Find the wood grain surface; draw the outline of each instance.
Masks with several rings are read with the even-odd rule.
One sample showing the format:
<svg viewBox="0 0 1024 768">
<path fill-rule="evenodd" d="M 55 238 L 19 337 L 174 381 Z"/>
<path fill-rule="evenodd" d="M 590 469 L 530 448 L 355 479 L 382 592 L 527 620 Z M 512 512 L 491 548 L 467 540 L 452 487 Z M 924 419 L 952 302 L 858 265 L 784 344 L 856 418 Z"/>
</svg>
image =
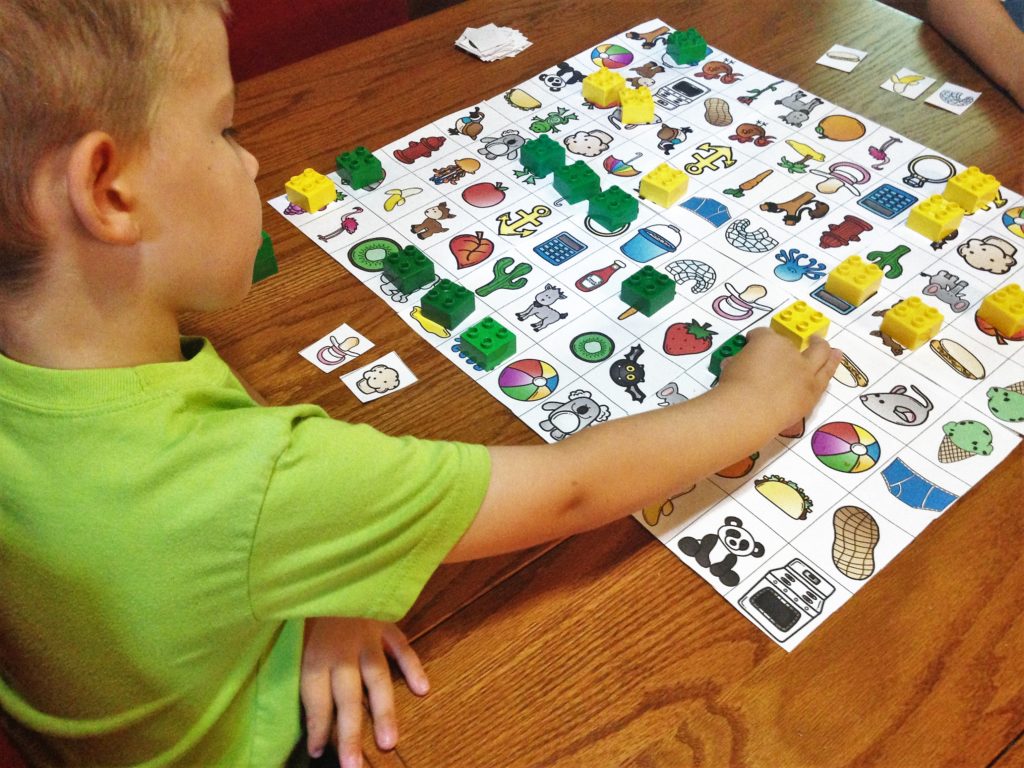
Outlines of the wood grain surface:
<svg viewBox="0 0 1024 768">
<path fill-rule="evenodd" d="M 489 766 L 1020 766 L 1024 719 L 1024 449 L 1019 449 L 925 532 L 792 654 L 783 652 L 631 519 L 548 547 L 440 570 L 404 623 L 431 675 L 433 693 L 418 700 L 399 683 L 401 742 L 396 753 L 380 754 L 367 742 L 367 761 L 377 768 L 479 768 Z M 694 0 L 684 3 L 597 0 L 470 2 L 240 84 L 237 123 L 243 141 L 263 163 L 258 182 L 264 200 L 279 194 L 287 178 L 304 168 L 329 169 L 337 153 L 359 144 L 376 149 L 442 116 L 500 92 L 601 40 L 657 15 L 677 27 L 695 26 L 718 48 L 966 163 L 977 164 L 1016 191 L 1024 190 L 1024 119 L 1017 108 L 927 25 L 872 0 L 829 0 L 813 3 Z M 282 273 L 256 286 L 244 304 L 223 313 L 185 318 L 185 331 L 209 336 L 227 360 L 273 404 L 316 401 L 338 418 L 371 423 L 387 432 L 491 443 L 539 443 L 538 437 L 409 329 L 386 305 L 268 207 L 264 226 L 273 238 Z M 299 359 L 297 352 L 345 321 L 369 334 L 382 349 L 396 349 L 421 380 L 395 397 L 360 406 L 340 383 Z M 878 84 L 903 66 L 985 92 L 962 117 L 882 92 Z M 451 46 L 464 27 L 492 22 L 518 27 L 535 44 L 514 59 L 484 64 Z M 851 75 L 818 66 L 814 61 L 835 42 L 871 52 Z"/>
</svg>

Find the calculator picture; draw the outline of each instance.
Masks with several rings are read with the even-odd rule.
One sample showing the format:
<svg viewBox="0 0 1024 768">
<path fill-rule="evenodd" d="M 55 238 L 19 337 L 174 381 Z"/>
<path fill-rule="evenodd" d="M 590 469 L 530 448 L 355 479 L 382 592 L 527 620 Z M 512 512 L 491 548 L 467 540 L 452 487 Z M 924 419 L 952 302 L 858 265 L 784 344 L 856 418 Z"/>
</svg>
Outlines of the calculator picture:
<svg viewBox="0 0 1024 768">
<path fill-rule="evenodd" d="M 586 249 L 587 245 L 575 238 L 567 232 L 563 232 L 534 247 L 534 251 L 546 261 L 555 266 L 559 266 Z"/>
<path fill-rule="evenodd" d="M 864 197 L 856 202 L 860 205 L 886 219 L 892 219 L 913 205 L 917 201 L 917 197 L 903 190 L 889 184 L 884 184 L 869 193 Z"/>
</svg>

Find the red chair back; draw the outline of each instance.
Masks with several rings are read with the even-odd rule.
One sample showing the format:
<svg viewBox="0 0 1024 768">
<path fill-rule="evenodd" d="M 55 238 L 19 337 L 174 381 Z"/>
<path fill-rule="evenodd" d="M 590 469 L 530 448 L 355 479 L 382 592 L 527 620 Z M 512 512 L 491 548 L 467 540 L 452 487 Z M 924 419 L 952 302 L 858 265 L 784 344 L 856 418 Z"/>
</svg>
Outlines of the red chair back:
<svg viewBox="0 0 1024 768">
<path fill-rule="evenodd" d="M 408 20 L 407 0 L 232 0 L 232 17 L 228 22 L 232 68 L 237 82 L 403 23 Z"/>
</svg>

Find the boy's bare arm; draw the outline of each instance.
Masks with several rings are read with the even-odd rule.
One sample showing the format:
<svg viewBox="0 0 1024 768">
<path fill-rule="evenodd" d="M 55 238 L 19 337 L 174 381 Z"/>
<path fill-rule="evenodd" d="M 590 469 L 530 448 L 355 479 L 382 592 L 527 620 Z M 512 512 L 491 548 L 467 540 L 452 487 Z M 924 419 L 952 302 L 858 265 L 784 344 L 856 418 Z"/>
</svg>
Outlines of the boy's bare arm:
<svg viewBox="0 0 1024 768">
<path fill-rule="evenodd" d="M 1019 106 L 1024 109 L 1024 58 L 1024 32 L 1017 27 L 999 0 L 927 0 L 927 19 L 937 30 L 1010 94 Z"/>
<path fill-rule="evenodd" d="M 701 478 L 757 450 L 780 431 L 807 413 L 819 399 L 841 356 L 819 338 L 802 354 L 791 342 L 763 328 L 750 333 L 747 348 L 727 365 L 719 385 L 703 396 L 678 405 L 594 426 L 555 445 L 491 448 L 492 474 L 488 492 L 475 521 L 445 561 L 456 562 L 507 552 L 594 528 L 677 494 Z"/>
</svg>

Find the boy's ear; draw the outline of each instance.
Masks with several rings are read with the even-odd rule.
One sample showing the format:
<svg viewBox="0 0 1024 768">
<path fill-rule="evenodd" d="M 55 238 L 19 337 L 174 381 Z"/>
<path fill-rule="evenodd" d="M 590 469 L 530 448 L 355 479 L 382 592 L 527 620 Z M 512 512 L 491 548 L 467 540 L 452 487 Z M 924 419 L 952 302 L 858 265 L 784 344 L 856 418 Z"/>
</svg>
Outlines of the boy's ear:
<svg viewBox="0 0 1024 768">
<path fill-rule="evenodd" d="M 140 227 L 138 219 L 137 194 L 130 171 L 130 157 L 124 146 L 117 144 L 109 134 L 94 130 L 81 138 L 72 146 L 66 169 L 67 191 L 71 205 L 81 225 L 98 240 L 117 245 L 132 245 L 140 239 Z"/>
</svg>

